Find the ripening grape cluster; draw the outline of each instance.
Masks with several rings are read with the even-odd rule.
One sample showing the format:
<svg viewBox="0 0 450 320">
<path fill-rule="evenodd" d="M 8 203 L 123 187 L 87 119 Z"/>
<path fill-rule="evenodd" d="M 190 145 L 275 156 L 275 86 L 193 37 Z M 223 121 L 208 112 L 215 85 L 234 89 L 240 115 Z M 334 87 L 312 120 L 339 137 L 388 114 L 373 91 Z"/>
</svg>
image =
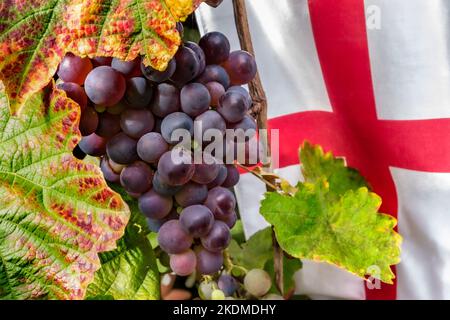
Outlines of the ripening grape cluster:
<svg viewBox="0 0 450 320">
<path fill-rule="evenodd" d="M 80 104 L 82 111 L 79 127 L 83 137 L 73 154 L 81 158 L 86 155 L 101 157 L 100 167 L 107 181 L 120 184 L 128 194 L 137 199 L 141 212 L 146 215 L 151 229 L 158 233 L 159 247 L 170 255 L 170 267 L 179 275 L 188 275 L 196 271 L 200 274 L 213 274 L 221 269 L 223 262 L 222 252 L 228 245 L 231 239 L 230 230 L 237 221 L 235 196 L 230 189 L 239 181 L 239 173 L 233 162 L 225 163 L 215 155 L 203 151 L 211 141 L 195 141 L 187 147 L 178 145 L 181 140 L 173 134 L 181 128 L 192 136 L 196 129 L 203 134 L 209 129 L 219 130 L 223 134 L 228 129 L 256 132 L 256 122 L 248 113 L 252 103 L 249 93 L 241 86 L 251 81 L 256 73 L 256 62 L 250 54 L 241 50 L 230 52 L 229 40 L 220 32 L 212 32 L 203 36 L 198 43 L 184 42 L 163 72 L 143 65 L 140 57 L 129 62 L 103 57 L 89 59 L 66 54 L 58 69 L 58 87 L 66 91 L 67 95 Z M 232 159 L 236 160 L 238 141 L 232 140 L 223 143 L 223 150 L 234 152 Z M 199 163 L 192 163 L 193 151 L 199 149 L 204 153 Z M 248 136 L 243 143 L 248 144 Z"/>
</svg>

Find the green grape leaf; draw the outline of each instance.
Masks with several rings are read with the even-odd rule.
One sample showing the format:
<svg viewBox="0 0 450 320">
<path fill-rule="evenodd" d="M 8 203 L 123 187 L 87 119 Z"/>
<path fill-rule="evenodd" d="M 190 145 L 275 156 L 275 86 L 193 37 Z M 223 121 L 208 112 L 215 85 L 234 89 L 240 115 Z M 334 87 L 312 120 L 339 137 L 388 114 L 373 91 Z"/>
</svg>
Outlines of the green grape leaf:
<svg viewBox="0 0 450 320">
<path fill-rule="evenodd" d="M 95 165 L 77 160 L 71 153 L 80 138 L 78 127 L 80 108 L 51 82 L 47 87 L 31 96 L 25 103 L 20 118 L 10 116 L 7 98 L 2 87 L 0 91 L 0 299 L 83 299 L 88 285 L 93 279 L 95 271 L 100 268 L 99 253 L 116 248 L 116 240 L 122 236 L 130 215 L 128 207 L 119 195 L 109 189 L 99 168 Z"/>
<path fill-rule="evenodd" d="M 115 300 L 154 300 L 159 299 L 159 274 L 153 249 L 151 245 L 148 237 L 150 233 L 145 218 L 140 212 L 137 205 L 137 201 L 128 196 L 120 187 L 116 186 L 112 188 L 121 193 L 129 205 L 131 212 L 131 217 L 125 231 L 125 235 L 117 243 L 117 249 L 109 252 L 101 253 L 100 258 L 102 265 L 101 269 L 96 272 L 94 280 L 89 286 L 87 291 L 89 299 L 100 297 L 110 297 Z"/>
<path fill-rule="evenodd" d="M 181 41 L 175 22 L 182 20 L 200 4 L 201 0 L 51 0 L 32 0 L 16 1 L 6 0 L 0 7 L 0 78 L 4 83 L 10 103 L 11 114 L 16 115 L 25 101 L 33 94 L 45 86 L 54 74 L 63 55 L 69 51 L 81 56 L 111 56 L 126 60 L 132 60 L 140 54 L 144 56 L 144 63 L 160 70 L 164 69 L 177 50 Z"/>
<path fill-rule="evenodd" d="M 321 149 L 305 144 L 305 153 L 300 155 L 303 161 L 303 171 L 307 181 L 298 185 L 298 190 L 293 196 L 274 192 L 267 192 L 261 204 L 261 213 L 269 223 L 274 226 L 277 239 L 283 250 L 294 257 L 326 262 L 337 265 L 361 277 L 369 274 L 387 283 L 392 283 L 394 275 L 389 266 L 399 263 L 401 236 L 393 230 L 396 224 L 396 219 L 389 215 L 378 213 L 381 202 L 380 197 L 370 191 L 365 187 L 361 187 L 362 181 L 352 169 L 346 169 L 338 159 L 333 159 L 331 154 L 324 155 Z"/>
</svg>

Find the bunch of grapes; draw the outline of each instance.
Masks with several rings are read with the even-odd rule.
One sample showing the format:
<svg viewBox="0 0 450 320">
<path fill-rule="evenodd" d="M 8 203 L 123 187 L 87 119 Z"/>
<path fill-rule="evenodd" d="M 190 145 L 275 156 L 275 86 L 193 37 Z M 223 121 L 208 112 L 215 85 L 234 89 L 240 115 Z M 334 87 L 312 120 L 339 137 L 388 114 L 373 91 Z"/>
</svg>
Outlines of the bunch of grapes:
<svg viewBox="0 0 450 320">
<path fill-rule="evenodd" d="M 68 96 L 80 104 L 82 111 L 79 127 L 83 137 L 74 153 L 81 158 L 86 155 L 101 157 L 100 166 L 106 180 L 113 183 L 120 183 L 129 195 L 137 199 L 141 211 L 147 218 L 151 230 L 157 232 L 160 248 L 170 255 L 170 266 L 175 273 L 182 276 L 192 274 L 195 270 L 200 274 L 213 274 L 221 269 L 223 262 L 222 252 L 228 245 L 231 239 L 230 230 L 237 220 L 235 196 L 230 189 L 239 181 L 239 173 L 233 162 L 238 156 L 238 145 L 244 143 L 244 164 L 248 164 L 249 141 L 256 134 L 256 122 L 248 113 L 252 103 L 249 93 L 241 86 L 251 81 L 256 73 L 256 63 L 251 54 L 241 50 L 230 52 L 229 40 L 220 32 L 211 32 L 203 36 L 198 43 L 184 42 L 163 72 L 144 65 L 139 58 L 129 62 L 103 57 L 90 59 L 77 57 L 71 54 L 66 55 L 58 69 L 58 87 L 66 91 Z M 204 141 L 203 136 L 209 129 L 216 129 L 222 134 L 228 129 L 250 132 L 243 141 L 225 140 L 218 155 L 205 151 L 214 140 Z M 203 139 L 180 146 L 179 129 L 193 137 L 195 131 L 200 132 Z M 202 156 L 199 162 L 193 162 L 193 154 L 200 149 Z M 231 153 L 232 163 L 222 161 Z"/>
</svg>

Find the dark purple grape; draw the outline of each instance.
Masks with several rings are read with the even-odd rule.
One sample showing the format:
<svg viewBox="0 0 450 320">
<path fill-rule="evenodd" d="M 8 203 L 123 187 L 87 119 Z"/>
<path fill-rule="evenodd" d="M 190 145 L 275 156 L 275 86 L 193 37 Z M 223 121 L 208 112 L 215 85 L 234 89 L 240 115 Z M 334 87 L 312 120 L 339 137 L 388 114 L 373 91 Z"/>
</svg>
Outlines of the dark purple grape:
<svg viewBox="0 0 450 320">
<path fill-rule="evenodd" d="M 200 63 L 195 52 L 191 49 L 187 47 L 183 46 L 180 47 L 175 55 L 176 65 L 176 69 L 174 73 L 170 78 L 177 86 L 182 86 L 193 79 L 198 73 L 200 67 Z"/>
<path fill-rule="evenodd" d="M 121 114 L 120 121 L 120 126 L 124 133 L 133 138 L 138 139 L 147 133 L 151 132 L 154 126 L 154 118 L 151 112 L 145 109 L 127 109 Z"/>
<path fill-rule="evenodd" d="M 218 65 L 208 65 L 207 67 L 206 65 L 204 72 L 194 81 L 201 83 L 205 85 L 210 82 L 214 82 L 212 81 L 219 82 L 226 90 L 230 85 L 230 79 L 225 69 L 222 67 Z"/>
<path fill-rule="evenodd" d="M 149 218 L 154 219 L 161 219 L 169 214 L 173 206 L 173 202 L 172 197 L 163 196 L 157 193 L 152 189 L 145 193 L 139 198 L 138 203 L 140 211 Z"/>
<path fill-rule="evenodd" d="M 206 65 L 206 61 L 204 52 L 203 51 L 197 43 L 189 41 L 188 41 L 184 43 L 184 47 L 185 46 L 193 50 L 197 56 L 200 66 L 199 64 L 199 68 L 198 73 L 197 72 L 196 76 L 200 74 L 204 71 Z"/>
<path fill-rule="evenodd" d="M 230 54 L 230 44 L 226 36 L 219 32 L 209 32 L 204 35 L 199 41 L 199 45 L 203 50 L 205 54 L 207 64 L 219 64 L 226 61 Z"/>
<path fill-rule="evenodd" d="M 115 58 L 113 58 L 111 63 L 111 67 L 121 73 L 126 78 L 138 77 L 142 75 L 140 68 L 140 59 L 138 56 L 137 58 L 131 61 L 125 61 Z"/>
<path fill-rule="evenodd" d="M 73 153 L 74 157 L 80 160 L 82 160 L 87 156 L 86 153 L 83 152 L 79 146 L 78 144 L 73 150 Z"/>
<path fill-rule="evenodd" d="M 217 7 L 221 4 L 223 0 L 205 0 L 205 3 L 212 7 Z"/>
<path fill-rule="evenodd" d="M 148 80 L 159 83 L 163 82 L 167 80 L 172 76 L 175 71 L 176 67 L 176 63 L 175 59 L 173 59 L 169 61 L 167 68 L 163 71 L 159 71 L 155 69 L 150 66 L 145 66 L 142 62 L 141 65 L 141 70 L 143 74 Z"/>
<path fill-rule="evenodd" d="M 225 166 L 226 165 L 219 165 L 219 170 L 218 174 L 215 179 L 211 182 L 207 184 L 208 189 L 212 189 L 218 186 L 222 186 L 220 185 L 226 180 L 227 174 L 227 170 Z"/>
<path fill-rule="evenodd" d="M 80 119 L 79 127 L 80 133 L 81 131 L 82 136 L 87 136 L 95 132 L 98 126 L 99 120 L 98 114 L 97 113 L 94 108 L 93 108 L 89 106 L 82 111 Z"/>
<path fill-rule="evenodd" d="M 182 111 L 192 117 L 195 117 L 209 109 L 211 97 L 207 88 L 203 84 L 197 83 L 190 83 L 183 87 L 180 95 L 181 107 Z"/>
<path fill-rule="evenodd" d="M 170 254 L 170 267 L 174 273 L 180 276 L 187 276 L 194 272 L 196 268 L 196 254 L 190 249 L 186 251 L 178 254 Z"/>
<path fill-rule="evenodd" d="M 221 185 L 222 187 L 229 188 L 234 187 L 239 181 L 240 175 L 239 171 L 236 167 L 235 165 L 229 164 L 227 166 L 226 164 L 227 172 L 227 176 L 223 183 Z"/>
<path fill-rule="evenodd" d="M 176 148 L 163 154 L 160 159 L 158 163 L 158 176 L 161 181 L 166 184 L 173 186 L 178 186 L 186 184 L 192 177 L 195 171 L 195 167 L 192 161 L 190 153 L 180 148 Z"/>
<path fill-rule="evenodd" d="M 244 118 L 248 111 L 248 105 L 244 96 L 236 92 L 227 92 L 219 99 L 219 105 L 217 108 L 217 112 L 219 112 L 224 119 L 229 123 L 235 123 L 240 122 Z"/>
<path fill-rule="evenodd" d="M 83 152 L 89 155 L 97 157 L 104 155 L 106 152 L 106 145 L 107 141 L 106 139 L 99 136 L 94 133 L 91 134 L 82 138 L 78 145 Z"/>
<path fill-rule="evenodd" d="M 105 179 L 106 180 L 110 182 L 116 183 L 120 181 L 120 175 L 114 172 L 110 166 L 106 157 L 104 157 L 101 159 L 100 166 L 101 170 Z"/>
<path fill-rule="evenodd" d="M 91 61 L 87 58 L 82 58 L 75 55 L 71 53 L 67 53 L 60 63 L 57 73 L 59 78 L 60 78 L 65 82 L 73 82 L 81 86 L 84 83 L 87 76 L 91 71 L 93 67 Z"/>
<path fill-rule="evenodd" d="M 174 86 L 170 84 L 164 83 L 160 83 L 156 88 L 154 93 L 154 97 L 151 103 L 151 110 L 153 114 L 161 118 L 163 118 L 168 115 L 172 113 L 180 110 L 180 93 L 179 89 Z"/>
<path fill-rule="evenodd" d="M 189 182 L 181 188 L 175 195 L 175 199 L 178 204 L 182 207 L 186 207 L 191 206 L 197 204 L 202 204 L 206 200 L 208 193 L 208 189 L 206 185 L 199 184 L 194 182 Z"/>
<path fill-rule="evenodd" d="M 229 75 L 230 76 L 231 84 L 236 85 L 240 85 L 248 83 L 253 80 L 256 74 L 257 70 L 256 62 L 254 58 L 249 52 L 241 50 L 231 52 L 227 60 L 223 65 L 223 66 Z"/>
<path fill-rule="evenodd" d="M 229 244 L 231 240 L 231 235 L 230 230 L 226 223 L 222 221 L 215 221 L 209 233 L 201 238 L 201 242 L 204 248 L 212 252 L 219 252 L 226 248 Z"/>
<path fill-rule="evenodd" d="M 250 108 L 252 104 L 252 99 L 249 93 L 245 88 L 240 86 L 235 85 L 230 87 L 225 91 L 230 92 L 234 92 L 242 94 L 245 98 L 248 106 L 248 108 Z"/>
<path fill-rule="evenodd" d="M 126 88 L 126 83 L 124 77 L 118 72 L 112 68 L 107 66 L 101 66 L 94 69 L 87 75 L 84 85 L 86 93 L 90 100 L 95 104 L 105 106 L 112 106 L 118 103 L 124 95 Z"/>
<path fill-rule="evenodd" d="M 180 216 L 180 224 L 184 229 L 188 233 L 194 238 L 198 238 L 207 235 L 210 231 L 214 223 L 214 217 L 212 213 L 206 206 L 200 205 L 193 205 L 187 207 L 181 211 Z"/>
<path fill-rule="evenodd" d="M 153 95 L 153 89 L 149 81 L 143 77 L 134 77 L 129 79 L 128 79 L 126 83 L 127 87 L 125 92 L 124 99 L 128 105 L 134 108 L 143 108 L 148 107 L 150 103 Z"/>
<path fill-rule="evenodd" d="M 254 137 L 256 133 L 257 129 L 257 124 L 254 118 L 247 114 L 246 114 L 242 120 L 236 123 L 230 124 L 226 127 L 229 129 L 233 129 L 235 138 L 233 139 L 236 141 L 241 141 L 239 142 L 247 141 Z"/>
<path fill-rule="evenodd" d="M 159 177 L 159 173 L 157 170 L 156 172 L 153 179 L 153 190 L 159 194 L 165 196 L 174 196 L 181 188 L 181 186 L 172 186 L 165 183 L 161 181 Z"/>
<path fill-rule="evenodd" d="M 106 112 L 102 112 L 104 113 L 99 114 L 99 118 L 98 125 L 96 130 L 96 134 L 102 137 L 106 138 L 110 138 L 117 134 L 121 131 L 120 122 L 120 116 L 111 114 Z"/>
<path fill-rule="evenodd" d="M 239 286 L 238 283 L 235 278 L 234 278 L 230 275 L 226 274 L 222 274 L 219 278 L 217 283 L 219 288 L 225 295 L 226 296 L 231 296 L 235 293 Z"/>
<path fill-rule="evenodd" d="M 221 187 L 216 187 L 210 190 L 209 190 L 207 199 L 204 204 L 211 210 L 215 218 L 221 220 L 225 219 L 226 217 L 234 212 L 236 205 L 236 201 L 234 196 L 232 192 L 225 188 Z"/>
<path fill-rule="evenodd" d="M 232 229 L 236 223 L 237 221 L 237 216 L 236 212 L 233 212 L 233 213 L 227 216 L 223 219 L 221 221 L 225 222 L 230 229 Z"/>
<path fill-rule="evenodd" d="M 193 176 L 191 180 L 200 184 L 208 184 L 215 180 L 219 174 L 220 166 L 217 162 L 211 155 L 207 154 L 203 154 L 202 163 L 195 163 L 195 171 Z"/>
<path fill-rule="evenodd" d="M 105 66 L 110 66 L 113 58 L 111 57 L 94 57 L 96 58 L 92 58 L 91 61 L 94 67 Z"/>
<path fill-rule="evenodd" d="M 217 107 L 219 103 L 220 97 L 225 94 L 225 90 L 223 86 L 219 82 L 214 81 L 206 83 L 206 86 L 210 94 L 211 100 L 210 104 L 214 107 Z"/>
<path fill-rule="evenodd" d="M 128 166 L 123 169 L 120 175 L 120 183 L 127 191 L 138 194 L 142 194 L 151 188 L 153 176 L 153 172 L 149 166 L 145 163 L 141 161 L 137 161 L 132 164 Z"/>
<path fill-rule="evenodd" d="M 219 271 L 223 264 L 223 256 L 221 252 L 211 252 L 205 249 L 201 248 L 196 250 L 197 262 L 197 270 L 200 274 L 204 275 L 213 274 Z"/>
<path fill-rule="evenodd" d="M 161 133 L 164 139 L 170 144 L 176 144 L 180 142 L 181 138 L 178 134 L 182 133 L 186 133 L 191 136 L 193 135 L 194 127 L 193 121 L 187 114 L 180 112 L 174 112 L 164 118 L 161 125 Z"/>
<path fill-rule="evenodd" d="M 181 253 L 187 250 L 191 247 L 193 240 L 191 236 L 184 231 L 180 224 L 178 220 L 169 220 L 162 225 L 158 233 L 158 241 L 161 249 L 170 254 L 174 254 Z"/>
<path fill-rule="evenodd" d="M 64 90 L 69 98 L 73 100 L 80 105 L 81 111 L 83 112 L 87 105 L 88 99 L 86 94 L 84 90 L 79 84 L 72 82 L 64 82 L 57 85 L 58 88 Z"/>
<path fill-rule="evenodd" d="M 137 152 L 140 158 L 145 161 L 149 163 L 155 163 L 158 161 L 162 154 L 168 151 L 169 146 L 162 136 L 156 132 L 151 132 L 142 136 L 139 140 L 137 146 Z"/>
<path fill-rule="evenodd" d="M 129 164 L 139 159 L 138 158 L 136 148 L 137 144 L 136 140 L 129 137 L 123 133 L 119 133 L 110 139 L 107 144 L 107 153 L 110 159 L 119 164 Z"/>
<path fill-rule="evenodd" d="M 213 110 L 208 110 L 195 118 L 194 123 L 194 132 L 196 132 L 195 137 L 200 137 L 203 143 L 208 142 L 206 141 L 212 140 L 208 136 L 217 132 L 223 137 L 226 129 L 226 124 L 224 120 L 221 115 L 217 112 Z"/>
</svg>

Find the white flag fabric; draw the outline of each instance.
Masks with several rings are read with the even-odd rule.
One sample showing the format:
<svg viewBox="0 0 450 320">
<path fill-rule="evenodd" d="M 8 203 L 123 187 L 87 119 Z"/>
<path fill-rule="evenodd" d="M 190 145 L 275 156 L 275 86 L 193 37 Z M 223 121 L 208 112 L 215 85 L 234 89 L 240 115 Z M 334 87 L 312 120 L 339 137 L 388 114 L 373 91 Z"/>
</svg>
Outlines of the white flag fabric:
<svg viewBox="0 0 450 320">
<path fill-rule="evenodd" d="M 275 171 L 293 183 L 301 179 L 299 166 L 296 161 L 297 149 L 304 139 L 323 145 L 326 150 L 345 157 L 348 164 L 360 170 L 383 200 L 382 210 L 398 217 L 398 229 L 403 238 L 401 262 L 396 268 L 397 281 L 393 286 L 382 284 L 380 289 L 369 289 L 364 281 L 334 266 L 305 261 L 304 268 L 296 274 L 297 285 L 296 292 L 318 298 L 369 299 L 450 299 L 450 151 L 450 2 L 446 0 L 309 0 L 246 0 L 257 64 L 268 99 L 269 127 L 280 129 L 280 168 Z M 267 224 L 257 211 L 266 187 L 250 174 L 244 174 L 235 190 L 247 238 Z M 202 4 L 196 14 L 201 33 L 220 31 L 230 39 L 232 50 L 239 49 L 231 0 L 225 0 L 220 7 L 214 9 Z"/>
</svg>

